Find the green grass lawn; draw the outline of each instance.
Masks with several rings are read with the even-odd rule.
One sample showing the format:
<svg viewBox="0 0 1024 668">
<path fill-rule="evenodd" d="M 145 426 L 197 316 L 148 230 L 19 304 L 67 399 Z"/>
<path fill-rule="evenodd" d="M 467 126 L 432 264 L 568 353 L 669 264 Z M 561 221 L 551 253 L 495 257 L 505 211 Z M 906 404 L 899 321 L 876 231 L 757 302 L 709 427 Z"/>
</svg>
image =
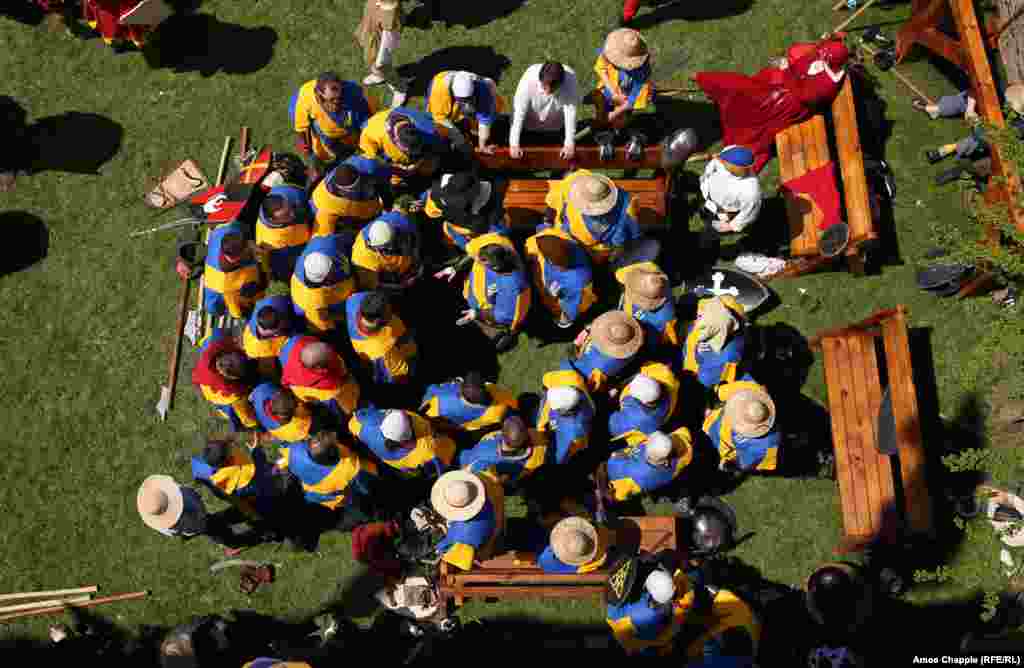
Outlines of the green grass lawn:
<svg viewBox="0 0 1024 668">
<path fill-rule="evenodd" d="M 4 528 L 0 549 L 0 591 L 22 591 L 98 584 L 108 593 L 152 589 L 149 599 L 105 608 L 119 624 L 172 624 L 194 615 L 247 606 L 282 617 L 303 617 L 338 599 L 356 573 L 346 536 L 330 534 L 321 542 L 322 559 L 262 546 L 250 553 L 280 564 L 279 582 L 248 599 L 237 591 L 237 577 L 207 575 L 220 550 L 202 539 L 185 544 L 161 537 L 141 523 L 133 503 L 138 484 L 146 475 L 161 472 L 187 482 L 190 470 L 180 453 L 217 425 L 188 382 L 191 359 L 184 364 L 176 406 L 166 424 L 157 422 L 153 409 L 166 374 L 179 282 L 172 270 L 173 234 L 127 239 L 129 232 L 159 223 L 141 201 L 145 182 L 170 161 L 193 157 L 213 179 L 224 136 L 249 125 L 257 142 L 287 149 L 293 143 L 286 108 L 295 88 L 328 68 L 355 80 L 365 73 L 351 36 L 364 3 L 347 0 L 285 0 L 249 3 L 207 0 L 200 10 L 238 28 L 230 32 L 267 64 L 257 71 L 235 52 L 226 68 L 151 70 L 137 53 L 117 55 L 96 39 L 79 40 L 0 18 L 0 92 L 19 100 L 33 121 L 70 112 L 95 113 L 118 124 L 124 133 L 118 151 L 95 175 L 51 169 L 19 180 L 16 192 L 0 196 L 0 212 L 25 211 L 42 219 L 48 234 L 47 257 L 30 268 L 0 277 L 0 301 L 8 315 L 0 340 L 5 372 L 0 375 L 0 442 L 6 458 L 0 505 Z M 951 418 L 978 388 L 963 382 L 962 363 L 978 343 L 995 311 L 988 303 L 938 300 L 915 289 L 915 264 L 932 245 L 930 223 L 961 217 L 955 187 L 937 191 L 929 185 L 936 170 L 922 160 L 922 149 L 959 138 L 966 128 L 960 121 L 929 122 L 909 105 L 909 94 L 889 75 L 877 74 L 894 128 L 886 153 L 898 180 L 895 220 L 901 262 L 864 279 L 830 272 L 773 284 L 783 302 L 760 322 L 786 322 L 807 335 L 900 303 L 909 306 L 912 326 L 929 329 L 942 413 Z M 589 83 L 595 53 L 621 7 L 620 0 L 530 0 L 511 13 L 470 29 L 460 25 L 405 30 L 397 62 L 410 63 L 426 57 L 439 66 L 471 67 L 495 53 L 509 60 L 498 87 L 510 97 L 524 68 L 549 57 L 569 64 Z M 771 580 L 798 585 L 816 565 L 829 559 L 840 532 L 839 499 L 830 480 L 750 479 L 732 495 L 743 530 L 756 532 L 736 553 Z M 689 68 L 755 71 L 794 40 L 813 39 L 848 15 L 831 13 L 829 1 L 758 0 L 745 12 L 707 20 L 672 20 L 644 29 L 649 41 L 661 51 L 684 50 Z M 517 391 L 535 390 L 543 372 L 556 367 L 563 348 L 525 339 L 501 360 L 501 381 Z M 604 612 L 591 602 L 468 605 L 469 615 L 525 613 L 549 620 L 600 621 Z M 924 60 L 906 68 L 934 97 L 956 88 Z M 889 11 L 870 9 L 855 25 L 902 20 L 908 6 Z M 815 364 L 803 393 L 821 403 L 825 396 L 822 368 Z M 913 600 L 938 600 L 966 593 L 951 586 L 913 591 Z M 49 618 L 7 626 L 0 634 L 42 634 Z M 823 306 L 811 314 L 795 305 L 798 288 L 820 297 Z M 978 559 L 991 544 L 958 550 L 957 560 Z M 85 134 L 59 147 L 70 154 L 91 141 Z M 777 167 L 762 175 L 765 191 L 775 191 Z M 229 52 L 224 43 L 210 43 L 211 60 Z M 758 226 L 784 226 L 783 219 L 765 219 Z"/>
</svg>

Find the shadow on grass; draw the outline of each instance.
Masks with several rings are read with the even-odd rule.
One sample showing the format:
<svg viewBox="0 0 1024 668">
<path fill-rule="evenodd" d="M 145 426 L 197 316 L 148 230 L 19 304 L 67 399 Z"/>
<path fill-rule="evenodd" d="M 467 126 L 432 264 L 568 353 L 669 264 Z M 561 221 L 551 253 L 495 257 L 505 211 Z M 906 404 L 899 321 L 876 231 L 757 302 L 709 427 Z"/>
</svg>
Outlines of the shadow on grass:
<svg viewBox="0 0 1024 668">
<path fill-rule="evenodd" d="M 250 74 L 260 71 L 271 62 L 278 37 L 276 30 L 268 26 L 254 28 L 223 22 L 209 14 L 182 13 L 173 16 L 160 25 L 151 43 L 144 51 L 147 62 L 152 68 L 170 68 L 177 72 L 197 71 L 205 78 L 221 72 L 227 74 Z"/>
<path fill-rule="evenodd" d="M 653 12 L 642 12 L 628 25 L 638 30 L 646 30 L 666 21 L 709 21 L 715 19 L 722 19 L 732 16 L 738 16 L 748 10 L 755 0 L 719 0 L 719 2 L 687 2 L 683 0 L 649 0 L 646 5 L 657 5 Z"/>
<path fill-rule="evenodd" d="M 657 114 L 638 117 L 635 122 L 638 128 L 646 130 L 648 134 L 648 146 L 679 129 L 692 128 L 697 132 L 699 143 L 698 151 L 706 150 L 721 139 L 721 126 L 717 107 L 709 102 L 702 100 L 691 100 L 663 97 L 656 97 Z"/>
<path fill-rule="evenodd" d="M 441 0 L 425 0 L 424 4 L 412 12 L 409 23 L 413 25 L 420 25 L 429 24 L 430 20 L 444 22 L 449 27 L 455 25 L 461 25 L 471 29 L 480 27 L 510 15 L 526 4 L 526 0 L 491 0 L 474 3 L 470 2 L 454 3 Z"/>
<path fill-rule="evenodd" d="M 47 255 L 49 247 L 49 232 L 43 221 L 33 214 L 21 211 L 0 212 L 0 229 L 4 229 L 5 241 L 3 252 L 0 256 L 0 277 L 23 270 L 44 259 Z"/>
<path fill-rule="evenodd" d="M 27 144 L 30 152 L 28 165 L 31 172 L 58 171 L 80 174 L 100 174 L 100 167 L 115 156 L 121 147 L 124 131 L 120 124 L 106 117 L 94 113 L 66 112 L 61 114 L 38 119 L 27 130 Z"/>
<path fill-rule="evenodd" d="M 490 46 L 455 46 L 443 48 L 428 55 L 416 62 L 403 65 L 398 68 L 399 75 L 403 78 L 412 78 L 409 92 L 410 96 L 425 96 L 427 88 L 433 76 L 444 70 L 466 70 L 492 79 L 499 84 L 502 76 L 511 63 L 510 59 Z M 478 3 L 485 7 L 487 3 Z"/>
<path fill-rule="evenodd" d="M 29 25 L 35 26 L 41 23 L 44 17 L 44 12 L 33 2 L 23 2 L 16 0 L 13 2 L 5 2 L 3 7 L 0 11 L 0 16 L 5 16 L 22 23 Z"/>
</svg>

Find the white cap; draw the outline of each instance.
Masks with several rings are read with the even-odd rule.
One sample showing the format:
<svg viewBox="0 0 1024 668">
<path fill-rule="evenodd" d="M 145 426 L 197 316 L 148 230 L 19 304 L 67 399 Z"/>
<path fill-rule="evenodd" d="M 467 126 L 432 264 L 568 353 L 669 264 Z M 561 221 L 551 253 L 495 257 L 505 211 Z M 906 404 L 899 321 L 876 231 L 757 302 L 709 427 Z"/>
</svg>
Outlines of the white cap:
<svg viewBox="0 0 1024 668">
<path fill-rule="evenodd" d="M 646 404 L 651 404 L 657 401 L 661 395 L 661 388 L 659 383 L 651 377 L 642 374 L 638 374 L 629 384 L 629 393 L 639 401 Z"/>
<path fill-rule="evenodd" d="M 570 410 L 578 404 L 581 398 L 579 391 L 572 387 L 566 386 L 550 388 L 547 393 L 547 399 L 550 406 L 553 410 L 560 411 Z"/>
<path fill-rule="evenodd" d="M 387 439 L 397 442 L 404 442 L 410 440 L 413 435 L 412 425 L 408 416 L 402 410 L 391 410 L 386 413 L 381 425 L 381 432 Z"/>
<path fill-rule="evenodd" d="M 672 449 L 672 442 L 669 436 L 660 431 L 653 431 L 647 438 L 645 450 L 646 457 L 649 461 L 660 462 L 664 462 L 671 455 Z"/>
<path fill-rule="evenodd" d="M 451 90 L 455 98 L 470 98 L 473 94 L 474 84 L 472 75 L 468 72 L 461 71 L 455 73 L 452 79 Z"/>
<path fill-rule="evenodd" d="M 306 278 L 315 283 L 319 283 L 326 279 L 332 268 L 333 264 L 331 257 L 326 254 L 319 252 L 313 252 L 306 256 L 303 266 Z"/>
<path fill-rule="evenodd" d="M 367 235 L 369 243 L 371 247 L 377 247 L 384 246 L 390 243 L 394 237 L 394 229 L 386 222 L 381 220 L 377 220 L 370 225 Z"/>
<path fill-rule="evenodd" d="M 660 570 L 655 570 L 645 580 L 645 588 L 655 602 L 661 604 L 665 604 L 671 601 L 675 594 L 675 586 L 671 576 L 667 572 Z"/>
</svg>

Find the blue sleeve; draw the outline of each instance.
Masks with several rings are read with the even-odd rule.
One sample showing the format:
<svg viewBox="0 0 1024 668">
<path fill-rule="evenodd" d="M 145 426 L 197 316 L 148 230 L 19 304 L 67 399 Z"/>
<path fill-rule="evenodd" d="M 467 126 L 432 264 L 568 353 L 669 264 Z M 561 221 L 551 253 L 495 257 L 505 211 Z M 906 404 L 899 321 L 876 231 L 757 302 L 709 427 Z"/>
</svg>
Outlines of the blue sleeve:
<svg viewBox="0 0 1024 668">
<path fill-rule="evenodd" d="M 781 439 L 781 433 L 774 431 L 762 437 L 754 439 L 750 439 L 742 442 L 742 447 L 737 447 L 737 458 L 741 468 L 749 468 L 757 465 L 762 461 L 770 448 L 777 448 Z"/>
<path fill-rule="evenodd" d="M 480 101 L 481 101 L 476 117 L 479 124 L 484 125 L 492 125 L 496 117 L 497 106 L 496 101 L 491 92 L 490 86 L 481 81 Z"/>
<path fill-rule="evenodd" d="M 204 302 L 204 308 L 208 314 L 215 316 L 225 315 L 227 312 L 226 304 L 221 294 L 204 286 L 203 294 Z"/>
<path fill-rule="evenodd" d="M 700 364 L 698 371 L 698 378 L 701 384 L 708 388 L 712 387 L 720 382 L 726 361 L 723 356 L 716 356 L 712 359 Z"/>
<path fill-rule="evenodd" d="M 298 101 L 299 95 L 299 91 L 296 91 L 293 95 L 290 101 L 289 106 L 289 118 L 291 122 L 291 126 L 294 130 L 296 119 L 296 112 Z"/>
<path fill-rule="evenodd" d="M 573 574 L 577 572 L 576 568 L 562 562 L 556 558 L 551 547 L 547 546 L 538 558 L 538 564 L 545 573 Z"/>
<path fill-rule="evenodd" d="M 364 129 L 371 115 L 368 101 L 365 96 L 362 88 L 357 85 L 353 103 L 352 114 L 352 118 L 353 126 L 360 131 Z"/>
<path fill-rule="evenodd" d="M 610 243 L 614 246 L 619 247 L 623 246 L 628 242 L 639 239 L 641 235 L 638 222 L 634 217 L 630 215 L 624 210 L 619 225 L 616 226 Z"/>
<path fill-rule="evenodd" d="M 613 439 L 633 429 L 628 423 L 628 415 L 627 410 L 623 409 L 614 412 L 610 415 L 608 424 L 609 432 L 609 437 Z"/>
</svg>

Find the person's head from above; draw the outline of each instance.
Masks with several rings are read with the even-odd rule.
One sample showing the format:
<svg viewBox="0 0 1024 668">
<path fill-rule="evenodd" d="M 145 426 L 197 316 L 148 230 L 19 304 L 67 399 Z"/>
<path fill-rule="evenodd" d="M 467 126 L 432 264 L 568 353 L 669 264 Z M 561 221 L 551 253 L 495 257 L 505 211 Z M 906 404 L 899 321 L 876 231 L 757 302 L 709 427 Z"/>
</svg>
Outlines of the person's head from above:
<svg viewBox="0 0 1024 668">
<path fill-rule="evenodd" d="M 337 464 L 340 460 L 341 452 L 339 446 L 337 433 L 333 431 L 325 430 L 317 433 L 310 437 L 308 444 L 308 448 L 311 458 L 315 463 L 326 466 L 332 466 Z"/>
<path fill-rule="evenodd" d="M 646 441 L 645 454 L 646 461 L 653 466 L 666 467 L 670 464 L 670 460 L 673 449 L 671 437 L 660 431 L 655 431 L 648 436 Z"/>
<path fill-rule="evenodd" d="M 328 278 L 334 268 L 334 261 L 331 256 L 321 252 L 312 252 L 305 256 L 303 263 L 303 268 L 305 276 L 307 282 L 313 285 L 319 285 L 324 283 Z"/>
<path fill-rule="evenodd" d="M 343 89 L 342 80 L 338 74 L 328 71 L 319 75 L 314 89 L 317 101 L 324 110 L 330 113 L 337 113 L 341 108 Z"/>
<path fill-rule="evenodd" d="M 265 305 L 258 310 L 256 314 L 256 322 L 258 334 L 262 336 L 272 336 L 279 335 L 286 331 L 290 322 L 288 313 L 279 311 L 269 305 Z"/>
<path fill-rule="evenodd" d="M 272 395 L 269 408 L 272 416 L 281 423 L 286 423 L 292 421 L 297 409 L 297 400 L 290 390 L 281 388 Z"/>
<path fill-rule="evenodd" d="M 516 257 L 513 251 L 504 245 L 496 244 L 488 244 L 481 249 L 479 253 L 480 260 L 490 269 L 495 272 L 503 274 L 513 272 L 516 268 Z"/>
<path fill-rule="evenodd" d="M 671 575 L 666 571 L 658 569 L 649 574 L 645 580 L 644 587 L 646 592 L 650 598 L 653 607 L 660 606 L 666 606 L 671 603 L 675 595 L 675 585 Z"/>
<path fill-rule="evenodd" d="M 845 66 L 850 58 L 850 51 L 842 38 L 834 38 L 820 44 L 818 48 L 817 55 L 832 71 L 837 72 Z"/>
<path fill-rule="evenodd" d="M 361 326 L 366 330 L 371 331 L 375 331 L 380 329 L 385 326 L 390 319 L 391 315 L 391 311 L 390 302 L 386 294 L 379 292 L 372 292 L 364 298 L 359 308 L 359 318 Z"/>
<path fill-rule="evenodd" d="M 213 361 L 215 371 L 226 380 L 233 381 L 237 381 L 243 379 L 246 374 L 247 359 L 243 353 L 231 350 L 225 350 L 216 355 Z"/>
<path fill-rule="evenodd" d="M 486 390 L 483 375 L 478 371 L 468 371 L 459 384 L 459 392 L 462 399 L 471 404 L 480 406 L 484 406 L 490 404 L 490 397 Z"/>
<path fill-rule="evenodd" d="M 466 116 L 470 116 L 476 113 L 475 91 L 474 78 L 470 73 L 461 71 L 455 73 L 452 78 L 451 89 L 455 104 L 462 112 Z"/>
<path fill-rule="evenodd" d="M 219 468 L 225 466 L 229 459 L 232 447 L 232 442 L 224 438 L 212 438 L 207 440 L 202 452 L 201 459 L 208 465 L 214 468 Z"/>
<path fill-rule="evenodd" d="M 294 209 L 286 198 L 279 195 L 270 195 L 264 201 L 261 208 L 262 217 L 272 226 L 281 227 L 293 224 L 296 219 L 296 214 Z"/>
<path fill-rule="evenodd" d="M 582 404 L 582 396 L 579 390 L 573 387 L 567 386 L 551 387 L 547 392 L 547 400 L 551 410 L 560 415 L 569 415 L 577 411 Z"/>
<path fill-rule="evenodd" d="M 649 376 L 643 374 L 639 374 L 633 378 L 628 387 L 630 396 L 634 397 L 638 401 L 645 406 L 650 408 L 656 406 L 662 394 L 661 386 L 659 382 Z"/>
<path fill-rule="evenodd" d="M 554 95 L 560 88 L 563 82 L 565 75 L 565 70 L 563 64 L 556 62 L 549 61 L 542 64 L 539 73 L 539 78 L 542 88 L 547 95 Z"/>
<path fill-rule="evenodd" d="M 323 369 L 328 367 L 332 359 L 336 354 L 332 348 L 326 343 L 319 341 L 315 341 L 304 346 L 300 354 L 300 360 L 303 366 L 309 369 Z"/>
<path fill-rule="evenodd" d="M 381 424 L 381 432 L 385 439 L 385 446 L 390 449 L 396 449 L 410 447 L 414 444 L 414 434 L 412 422 L 407 414 L 401 410 L 387 410 Z"/>
<path fill-rule="evenodd" d="M 774 402 L 770 396 L 763 389 L 752 390 L 744 389 L 733 393 L 725 403 L 725 418 L 731 421 L 734 432 L 746 438 L 758 438 L 766 435 L 774 425 L 776 413 Z"/>
<path fill-rule="evenodd" d="M 748 147 L 734 145 L 725 148 L 719 153 L 718 157 L 723 166 L 731 173 L 738 177 L 746 177 L 752 174 L 752 171 L 755 160 L 754 154 Z"/>
<path fill-rule="evenodd" d="M 223 268 L 232 268 L 236 267 L 244 260 L 247 248 L 246 242 L 240 233 L 230 232 L 223 237 L 221 241 L 221 263 Z"/>
<path fill-rule="evenodd" d="M 359 172 L 352 165 L 346 164 L 341 164 L 331 172 L 330 185 L 337 189 L 348 191 L 352 191 L 356 188 L 359 181 Z"/>
<path fill-rule="evenodd" d="M 398 242 L 398 232 L 389 222 L 382 220 L 374 220 L 367 228 L 366 238 L 368 246 L 376 252 L 388 255 L 395 255 L 399 253 Z"/>
<path fill-rule="evenodd" d="M 506 453 L 515 454 L 520 453 L 528 447 L 529 443 L 529 438 L 528 427 L 521 417 L 512 415 L 506 418 L 502 424 L 502 435 L 501 450 Z"/>
<path fill-rule="evenodd" d="M 392 138 L 399 148 L 412 160 L 417 160 L 425 156 L 427 152 L 427 145 L 424 137 L 416 127 L 411 120 L 403 117 L 396 122 L 393 128 L 393 136 Z"/>
</svg>

